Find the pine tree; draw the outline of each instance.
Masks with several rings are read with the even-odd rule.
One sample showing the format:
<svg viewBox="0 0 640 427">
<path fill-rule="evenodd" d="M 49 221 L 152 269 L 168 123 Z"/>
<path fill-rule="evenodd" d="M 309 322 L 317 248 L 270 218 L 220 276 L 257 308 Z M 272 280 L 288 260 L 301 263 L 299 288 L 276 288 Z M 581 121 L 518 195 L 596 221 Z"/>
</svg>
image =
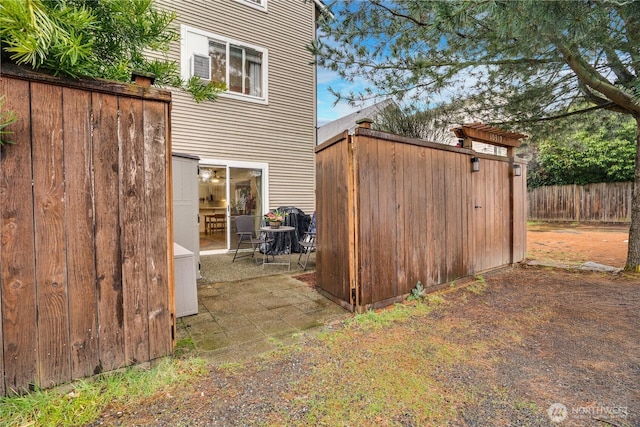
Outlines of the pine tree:
<svg viewBox="0 0 640 427">
<path fill-rule="evenodd" d="M 577 114 L 594 109 L 605 109 L 632 116 L 636 123 L 636 153 L 631 222 L 626 270 L 640 272 L 640 1 L 544 1 L 534 0 L 506 1 L 346 0 L 335 4 L 340 8 L 332 11 L 336 19 L 324 18 L 319 31 L 324 37 L 309 48 L 317 55 L 318 64 L 337 72 L 348 80 L 368 80 L 372 86 L 361 93 L 336 93 L 338 98 L 353 101 L 374 96 L 415 98 L 423 103 L 439 102 L 444 96 L 470 100 L 465 105 L 473 106 L 472 115 L 488 123 L 502 122 L 533 126 L 537 121 Z M 581 105 L 589 105 L 581 109 L 572 108 Z"/>
</svg>

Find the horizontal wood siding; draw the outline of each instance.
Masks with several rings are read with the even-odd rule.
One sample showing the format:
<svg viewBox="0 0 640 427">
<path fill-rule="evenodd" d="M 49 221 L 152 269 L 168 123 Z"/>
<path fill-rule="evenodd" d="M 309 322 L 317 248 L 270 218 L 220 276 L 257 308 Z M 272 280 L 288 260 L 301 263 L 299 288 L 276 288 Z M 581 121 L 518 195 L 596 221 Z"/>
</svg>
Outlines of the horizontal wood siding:
<svg viewBox="0 0 640 427">
<path fill-rule="evenodd" d="M 9 127 L 9 137 L 15 144 L 3 146 L 0 164 L 0 223 L 2 242 L 0 254 L 1 372 L 0 393 L 19 393 L 37 387 L 48 387 L 135 363 L 142 363 L 171 353 L 173 345 L 169 258 L 167 178 L 170 141 L 166 136 L 169 125 L 169 106 L 167 92 L 152 89 L 141 91 L 124 84 L 109 95 L 100 82 L 61 79 L 5 69 L 0 85 L 0 93 L 7 101 L 6 108 L 16 111 L 19 120 Z"/>
<path fill-rule="evenodd" d="M 326 218 L 319 236 L 332 239 L 332 250 L 325 244 L 319 244 L 317 266 L 319 287 L 337 297 L 336 278 L 356 289 L 358 298 L 340 297 L 355 310 L 388 304 L 407 295 L 420 282 L 428 290 L 436 289 L 443 283 L 522 260 L 526 246 L 525 190 L 524 165 L 523 176 L 514 178 L 510 158 L 479 154 L 467 149 L 439 145 L 359 128 L 352 137 L 327 141 L 317 148 L 318 212 L 336 217 Z M 471 156 L 481 156 L 481 168 L 479 173 L 471 172 Z M 353 190 L 345 195 L 335 191 L 344 182 L 353 182 Z M 352 198 L 354 208 L 347 211 L 351 218 L 344 221 L 344 207 L 350 204 L 343 197 Z M 346 256 L 356 265 L 348 271 L 342 256 Z M 354 245 L 346 239 L 355 232 Z M 343 229 L 349 223 L 353 231 Z M 343 254 L 346 248 L 350 248 L 348 255 Z"/>
<path fill-rule="evenodd" d="M 295 206 L 310 214 L 315 208 L 315 174 L 314 170 L 315 126 L 315 69 L 311 63 L 313 58 L 305 47 L 315 38 L 314 7 L 313 2 L 278 0 L 269 0 L 267 13 L 235 1 L 191 2 L 178 2 L 162 0 L 157 5 L 178 12 L 177 23 L 186 25 L 243 42 L 260 46 L 268 50 L 268 105 L 221 97 L 216 101 L 197 104 L 186 94 L 175 91 L 172 112 L 172 143 L 175 151 L 221 160 L 265 162 L 269 164 L 269 207 L 284 206 Z M 180 62 L 180 44 L 176 42 L 169 53 L 170 58 Z"/>
<path fill-rule="evenodd" d="M 599 183 L 583 185 L 548 186 L 536 188 L 528 192 L 528 219 L 533 220 L 564 221 L 607 222 L 629 223 L 631 219 L 632 182 L 618 182 L 616 183 Z"/>
</svg>

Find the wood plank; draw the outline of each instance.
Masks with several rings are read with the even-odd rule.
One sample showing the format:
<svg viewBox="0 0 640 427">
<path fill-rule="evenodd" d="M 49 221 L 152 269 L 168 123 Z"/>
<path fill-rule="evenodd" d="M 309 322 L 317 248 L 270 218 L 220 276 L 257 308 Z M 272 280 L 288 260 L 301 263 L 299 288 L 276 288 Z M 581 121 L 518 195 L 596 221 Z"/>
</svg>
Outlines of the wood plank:
<svg viewBox="0 0 640 427">
<path fill-rule="evenodd" d="M 173 169 L 173 163 L 174 159 L 171 135 L 171 117 L 172 105 L 168 104 L 164 110 L 165 132 L 166 133 L 165 154 L 166 162 L 165 167 L 168 184 L 165 189 L 165 196 L 168 203 L 165 209 L 167 212 L 167 243 L 168 277 L 168 307 L 170 318 L 170 331 L 169 338 L 171 353 L 175 349 L 177 341 L 177 329 L 175 282 L 174 248 L 173 244 L 176 240 L 174 233 L 175 228 L 174 223 L 175 219 L 174 210 L 175 205 L 174 201 L 173 184 L 174 180 Z"/>
<path fill-rule="evenodd" d="M 98 370 L 99 362 L 97 326 L 97 297 L 95 263 L 94 217 L 92 172 L 93 168 L 91 131 L 91 94 L 86 91 L 63 88 L 64 144 L 65 154 L 64 158 L 66 206 L 65 226 L 68 237 L 67 242 L 68 284 L 69 302 L 70 351 L 71 355 L 71 378 L 79 378 L 89 376 Z"/>
<path fill-rule="evenodd" d="M 71 379 L 70 360 L 69 309 L 66 257 L 65 226 L 65 206 L 63 156 L 62 88 L 33 82 L 31 95 L 34 190 L 34 220 L 36 243 L 36 280 L 38 313 L 37 330 L 38 342 L 39 376 L 38 385 L 46 388 Z"/>
<path fill-rule="evenodd" d="M 166 104 L 152 101 L 144 101 L 144 172 L 146 214 L 143 223 L 147 250 L 146 272 L 148 287 L 148 320 L 149 358 L 154 359 L 170 354 L 172 350 L 171 331 L 173 321 L 169 308 L 169 285 L 168 278 L 169 270 L 167 230 L 169 226 L 167 222 L 169 202 L 166 198 L 166 188 L 170 186 L 167 177 L 168 152 L 167 147 L 166 121 L 168 117 Z"/>
<path fill-rule="evenodd" d="M 474 271 L 481 271 L 485 269 L 486 239 L 485 237 L 488 229 L 486 210 L 486 188 L 484 175 L 488 172 L 481 163 L 480 171 L 472 173 L 472 179 L 474 190 L 474 226 L 475 250 L 474 257 L 476 267 Z"/>
<path fill-rule="evenodd" d="M 527 218 L 526 199 L 527 194 L 526 181 L 526 169 L 525 165 L 521 165 L 521 169 L 522 175 L 518 177 L 514 177 L 513 205 L 514 209 L 513 220 L 514 235 L 513 252 L 513 262 L 519 262 L 524 260 L 526 256 L 526 222 Z"/>
<path fill-rule="evenodd" d="M 15 111 L 18 120 L 6 129 L 13 132 L 8 137 L 14 144 L 2 147 L 0 162 L 0 228 L 1 232 L 0 261 L 1 322 L 0 335 L 3 344 L 0 348 L 0 365 L 2 376 L 0 383 L 0 394 L 27 392 L 31 385 L 37 382 L 37 352 L 35 266 L 35 239 L 33 227 L 33 206 L 31 138 L 29 94 L 30 88 L 28 82 L 15 80 L 5 76 L 0 81 L 0 92 L 5 98 L 4 109 Z"/>
<path fill-rule="evenodd" d="M 352 219 L 350 214 L 349 185 L 347 177 L 349 173 L 348 159 L 346 155 L 347 140 L 344 139 L 328 146 L 316 155 L 317 166 L 316 170 L 317 176 L 317 235 L 316 266 L 317 284 L 329 294 L 343 301 L 350 302 L 349 263 L 353 258 L 349 256 L 349 243 L 354 237 L 350 229 Z"/>
<path fill-rule="evenodd" d="M 455 186 L 455 193 L 450 196 L 453 200 L 453 211 L 448 215 L 453 219 L 454 223 L 455 251 L 452 255 L 453 264 L 451 273 L 450 280 L 465 276 L 464 235 L 466 231 L 465 223 L 464 202 L 466 196 L 465 191 L 462 157 L 461 153 L 452 155 L 453 179 Z"/>
<path fill-rule="evenodd" d="M 456 165 L 455 158 L 455 154 L 449 153 L 443 153 L 444 175 L 443 187 L 444 193 L 444 199 L 442 205 L 444 209 L 443 216 L 443 220 L 445 224 L 445 235 L 443 243 L 445 250 L 443 267 L 444 271 L 444 281 L 452 281 L 455 277 L 455 267 L 458 262 L 457 258 L 459 254 L 458 239 L 460 228 L 458 221 L 460 213 L 459 207 L 456 202 L 460 199 L 459 189 L 455 177 L 455 169 Z"/>
<path fill-rule="evenodd" d="M 407 145 L 403 147 L 403 182 L 398 183 L 402 188 L 402 198 L 404 201 L 403 215 L 404 219 L 404 243 L 401 249 L 404 255 L 406 292 L 410 292 L 415 286 L 418 280 L 426 282 L 422 272 L 426 269 L 424 265 L 418 265 L 416 259 L 417 252 L 416 248 L 425 248 L 424 236 L 418 236 L 418 232 L 416 228 L 418 219 L 423 217 L 427 206 L 417 207 L 416 199 L 420 194 L 424 194 L 418 184 L 419 178 L 419 158 L 417 154 L 418 147 Z"/>
<path fill-rule="evenodd" d="M 122 238 L 123 302 L 124 312 L 125 350 L 125 364 L 131 364 L 149 360 L 149 344 L 147 337 L 149 333 L 148 306 L 147 268 L 146 263 L 149 248 L 146 247 L 144 226 L 147 213 L 145 205 L 144 127 L 142 101 L 126 98 L 119 98 L 120 122 L 118 137 L 121 152 L 120 175 L 121 194 L 120 203 L 120 226 Z"/>
<path fill-rule="evenodd" d="M 395 181 L 397 172 L 396 149 L 400 144 L 396 144 L 386 141 L 380 141 L 378 145 L 377 161 L 378 165 L 378 188 L 375 193 L 377 197 L 376 204 L 371 207 L 376 209 L 380 216 L 378 227 L 374 228 L 374 233 L 378 230 L 378 239 L 377 245 L 379 249 L 380 261 L 377 265 L 377 279 L 375 283 L 379 290 L 376 294 L 376 301 L 384 300 L 398 295 L 398 286 L 396 278 L 398 266 L 397 260 L 398 230 L 396 187 Z"/>
<path fill-rule="evenodd" d="M 327 222 L 335 223 L 334 228 L 337 234 L 326 236 L 332 245 L 333 261 L 339 270 L 333 273 L 337 279 L 337 293 L 346 301 L 353 301 L 356 305 L 360 303 L 361 295 L 359 277 L 357 270 L 353 271 L 350 269 L 359 264 L 358 252 L 354 249 L 359 246 L 359 231 L 360 226 L 358 213 L 360 209 L 359 201 L 355 196 L 358 165 L 355 163 L 351 149 L 356 150 L 358 144 L 351 144 L 346 134 L 341 143 L 337 145 L 333 151 L 334 158 L 332 164 L 334 168 L 331 173 L 335 176 L 335 186 L 327 188 L 327 198 L 337 198 L 337 203 L 333 203 L 334 211 L 326 218 Z M 348 219 L 347 221 L 339 221 L 346 215 Z M 345 246 L 344 241 L 349 242 Z"/>
<path fill-rule="evenodd" d="M 512 179 L 512 168 L 511 164 L 502 162 L 500 164 L 501 169 L 500 176 L 502 197 L 500 206 L 503 232 L 502 230 L 502 242 L 501 246 L 502 250 L 502 265 L 507 265 L 511 263 L 512 239 L 512 214 L 513 216 L 511 194 L 513 186 Z"/>
<path fill-rule="evenodd" d="M 393 191 L 396 196 L 395 216 L 397 225 L 395 246 L 396 258 L 396 275 L 395 279 L 397 286 L 397 294 L 401 295 L 409 293 L 413 287 L 407 280 L 407 265 L 406 261 L 407 253 L 406 249 L 409 242 L 409 237 L 410 231 L 409 226 L 407 204 L 410 200 L 405 198 L 405 187 L 411 187 L 412 180 L 410 175 L 405 178 L 405 173 L 406 169 L 405 162 L 408 146 L 397 144 L 395 158 L 394 187 Z"/>
<path fill-rule="evenodd" d="M 432 223 L 434 251 L 432 264 L 434 269 L 433 284 L 437 285 L 446 281 L 446 267 L 447 247 L 446 235 L 447 221 L 445 183 L 445 177 L 447 165 L 445 163 L 444 154 L 439 150 L 432 151 L 432 179 L 433 198 Z"/>
<path fill-rule="evenodd" d="M 119 173 L 120 167 L 119 162 L 120 148 L 118 142 L 118 98 L 112 95 L 92 94 L 93 122 L 93 149 L 95 205 L 96 272 L 98 291 L 98 318 L 99 352 L 100 365 L 97 371 L 110 371 L 125 366 L 124 337 L 123 285 L 121 261 L 121 240 L 119 220 L 119 208 L 120 190 Z"/>
<path fill-rule="evenodd" d="M 145 87 L 134 84 L 130 84 L 104 79 L 81 79 L 66 78 L 55 76 L 39 71 L 35 71 L 28 67 L 19 66 L 7 62 L 3 62 L 2 67 L 2 72 L 3 76 L 10 76 L 19 79 L 72 88 L 90 91 L 96 93 L 116 94 L 143 99 L 158 100 L 163 101 L 167 103 L 171 101 L 171 93 L 169 90 L 159 89 L 155 87 Z"/>
<path fill-rule="evenodd" d="M 473 229 L 473 224 L 472 220 L 473 214 L 473 195 L 471 178 L 472 174 L 469 167 L 469 157 L 461 154 L 459 157 L 459 171 L 462 182 L 463 193 L 460 199 L 462 204 L 461 212 L 462 218 L 463 238 L 462 242 L 463 248 L 463 271 L 462 276 L 470 275 L 474 270 L 474 262 L 472 254 L 474 253 L 475 243 L 472 237 Z"/>
<path fill-rule="evenodd" d="M 360 306 L 368 305 L 373 302 L 373 282 L 375 274 L 376 252 L 373 229 L 378 223 L 375 217 L 376 213 L 372 206 L 377 203 L 377 197 L 373 193 L 377 184 L 376 176 L 377 176 L 375 156 L 377 152 L 377 147 L 375 143 L 371 144 L 368 138 L 358 135 L 354 145 L 358 145 L 357 158 L 359 177 L 356 185 L 356 189 L 359 206 L 359 228 L 358 232 L 359 238 L 359 266 L 358 271 L 361 297 Z M 376 202 L 372 202 L 372 197 L 376 197 Z"/>
<path fill-rule="evenodd" d="M 436 230 L 440 225 L 437 215 L 435 196 L 440 190 L 437 186 L 438 181 L 437 176 L 440 172 L 440 166 L 434 158 L 434 150 L 422 149 L 419 154 L 422 160 L 421 171 L 418 176 L 421 189 L 419 191 L 420 197 L 418 198 L 419 204 L 418 209 L 424 209 L 424 218 L 420 219 L 418 223 L 418 231 L 424 239 L 420 247 L 424 248 L 418 256 L 418 261 L 422 266 L 422 271 L 424 271 L 424 278 L 421 284 L 426 288 L 435 286 L 438 274 L 436 264 L 437 264 L 438 248 L 435 244 Z"/>
</svg>

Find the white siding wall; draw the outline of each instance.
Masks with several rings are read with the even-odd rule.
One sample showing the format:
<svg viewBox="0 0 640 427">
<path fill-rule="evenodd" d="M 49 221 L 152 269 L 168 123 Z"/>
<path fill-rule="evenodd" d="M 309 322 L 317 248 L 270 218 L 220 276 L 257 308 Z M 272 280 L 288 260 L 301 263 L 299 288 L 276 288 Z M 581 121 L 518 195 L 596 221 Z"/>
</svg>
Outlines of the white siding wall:
<svg viewBox="0 0 640 427">
<path fill-rule="evenodd" d="M 308 214 L 315 210 L 315 162 L 313 149 L 315 145 L 315 67 L 309 63 L 314 59 L 305 48 L 315 37 L 314 3 L 301 0 L 269 0 L 267 12 L 261 11 L 235 0 L 157 0 L 156 6 L 177 12 L 176 29 L 182 24 L 252 45 L 256 45 L 268 50 L 268 104 L 263 104 L 220 97 L 216 102 L 194 103 L 188 94 L 174 91 L 172 113 L 172 135 L 173 151 L 193 154 L 201 157 L 239 161 L 265 162 L 269 164 L 269 208 L 286 205 L 299 207 Z M 180 62 L 180 43 L 176 41 L 169 54 L 170 59 Z"/>
</svg>

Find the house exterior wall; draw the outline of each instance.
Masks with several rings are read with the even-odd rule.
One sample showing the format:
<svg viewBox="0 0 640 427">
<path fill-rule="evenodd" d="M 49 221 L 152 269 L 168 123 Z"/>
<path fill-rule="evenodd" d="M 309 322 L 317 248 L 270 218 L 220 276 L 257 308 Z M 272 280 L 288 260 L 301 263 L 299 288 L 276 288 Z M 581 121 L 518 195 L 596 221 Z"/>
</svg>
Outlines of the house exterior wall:
<svg viewBox="0 0 640 427">
<path fill-rule="evenodd" d="M 197 155 L 202 159 L 261 162 L 268 164 L 268 209 L 286 205 L 295 206 L 309 213 L 315 210 L 315 177 L 314 158 L 316 110 L 315 66 L 311 64 L 313 57 L 305 48 L 315 37 L 315 7 L 313 2 L 282 0 L 268 0 L 266 9 L 257 8 L 242 0 L 191 1 L 185 0 L 158 0 L 155 6 L 177 12 L 176 29 L 183 32 L 185 26 L 265 49 L 267 53 L 267 94 L 264 100 L 242 100 L 222 95 L 214 102 L 195 103 L 188 94 L 174 90 L 172 114 L 172 131 L 173 151 Z M 185 49 L 184 42 L 175 42 L 168 54 L 170 60 L 181 61 L 181 49 Z"/>
</svg>

